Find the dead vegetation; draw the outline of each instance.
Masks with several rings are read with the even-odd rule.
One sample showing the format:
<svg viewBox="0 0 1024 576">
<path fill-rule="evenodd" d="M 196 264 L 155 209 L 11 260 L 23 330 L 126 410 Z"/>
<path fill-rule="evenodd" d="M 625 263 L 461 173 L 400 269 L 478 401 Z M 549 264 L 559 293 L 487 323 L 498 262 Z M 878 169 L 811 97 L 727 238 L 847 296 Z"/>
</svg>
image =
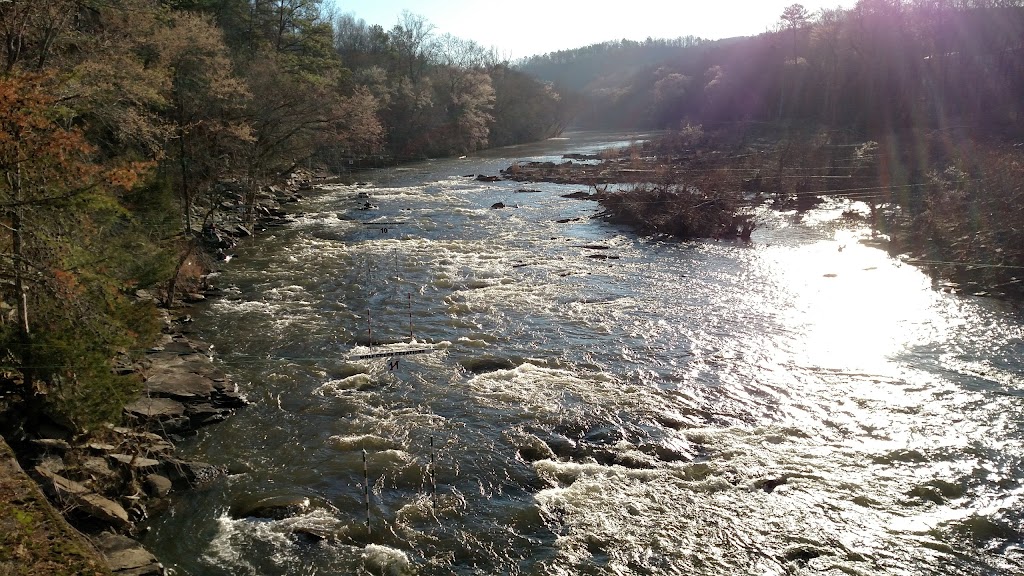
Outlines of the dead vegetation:
<svg viewBox="0 0 1024 576">
<path fill-rule="evenodd" d="M 32 480 L 21 471 L 9 447 L 0 438 L 0 574 L 23 575 L 45 574 L 54 575 L 90 575 L 111 574 L 94 548 L 64 520 L 49 503 Z"/>
<path fill-rule="evenodd" d="M 516 163 L 503 172 L 507 179 L 588 185 L 598 192 L 589 197 L 602 203 L 605 217 L 631 226 L 643 234 L 666 234 L 683 238 L 748 237 L 756 223 L 749 215 L 751 206 L 768 205 L 776 209 L 802 211 L 811 209 L 827 197 L 849 200 L 849 214 L 867 223 L 880 240 L 890 240 L 889 250 L 925 267 L 940 282 L 955 290 L 1017 297 L 1024 296 L 1024 152 L 1024 144 L 985 139 L 963 131 L 921 131 L 889 134 L 874 140 L 852 132 L 747 123 L 711 132 L 690 125 L 659 139 L 601 153 L 583 162 L 570 160 L 560 163 Z"/>
</svg>

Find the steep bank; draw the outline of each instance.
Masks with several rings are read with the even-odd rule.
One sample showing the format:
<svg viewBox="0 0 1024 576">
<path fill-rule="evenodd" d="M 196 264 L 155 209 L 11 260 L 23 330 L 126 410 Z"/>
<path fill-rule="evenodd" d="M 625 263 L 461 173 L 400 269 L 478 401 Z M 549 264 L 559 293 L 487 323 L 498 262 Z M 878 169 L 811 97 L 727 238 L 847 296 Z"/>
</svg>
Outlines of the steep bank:
<svg viewBox="0 0 1024 576">
<path fill-rule="evenodd" d="M 50 574 L 55 575 L 110 575 L 105 560 L 96 549 L 53 508 L 36 483 L 24 472 L 7 443 L 0 437 L 0 573 L 14 575 Z"/>
<path fill-rule="evenodd" d="M 48 421 L 32 427 L 18 422 L 17 397 L 2 397 L 7 415 L 4 421 L 9 437 L 3 440 L 4 464 L 0 468 L 0 522 L 5 536 L 0 549 L 0 574 L 129 574 L 136 576 L 165 573 L 155 557 L 133 540 L 137 522 L 165 508 L 168 495 L 188 490 L 223 473 L 220 469 L 204 463 L 180 460 L 175 454 L 175 443 L 204 426 L 222 421 L 247 403 L 234 384 L 214 365 L 212 347 L 189 336 L 189 305 L 220 294 L 211 282 L 212 267 L 193 266 L 192 275 L 178 278 L 178 301 L 186 304 L 157 310 L 163 327 L 160 339 L 141 355 L 124 353 L 113 360 L 114 373 L 137 376 L 142 383 L 142 395 L 123 407 L 123 426 L 110 425 L 79 434 Z M 211 263 L 229 258 L 228 251 L 243 238 L 289 221 L 282 205 L 299 201 L 299 190 L 311 187 L 312 175 L 293 176 L 287 181 L 259 193 L 252 217 L 243 222 L 242 194 L 221 207 L 224 213 L 204 235 L 203 253 L 196 255 L 196 261 Z M 139 291 L 136 298 L 158 303 L 166 297 L 155 291 Z M 19 463 L 7 440 L 18 446 Z"/>
</svg>

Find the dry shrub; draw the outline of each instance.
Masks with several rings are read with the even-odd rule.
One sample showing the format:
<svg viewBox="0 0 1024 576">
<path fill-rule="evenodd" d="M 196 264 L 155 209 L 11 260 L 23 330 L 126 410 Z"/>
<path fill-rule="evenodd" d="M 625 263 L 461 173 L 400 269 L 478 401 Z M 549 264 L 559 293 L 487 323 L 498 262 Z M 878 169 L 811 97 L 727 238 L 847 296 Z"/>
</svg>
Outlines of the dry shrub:
<svg viewBox="0 0 1024 576">
<path fill-rule="evenodd" d="M 706 192 L 684 184 L 661 185 L 653 184 L 637 184 L 627 189 L 602 195 L 599 201 L 605 209 L 604 215 L 613 222 L 629 225 L 642 234 L 664 234 L 684 239 L 740 237 L 748 240 L 756 225 L 752 217 L 738 213 L 738 202 L 734 195 L 720 193 L 716 191 Z"/>
<path fill-rule="evenodd" d="M 897 231 L 901 247 L 927 259 L 946 263 L 937 268 L 938 275 L 965 283 L 982 285 L 998 291 L 1022 293 L 1021 280 L 1024 276 L 1024 186 L 1024 158 L 1020 151 L 997 146 L 986 146 L 975 143 L 962 149 L 971 153 L 946 157 L 947 165 L 934 167 L 927 175 L 927 185 L 923 187 L 924 209 L 907 229 Z"/>
</svg>

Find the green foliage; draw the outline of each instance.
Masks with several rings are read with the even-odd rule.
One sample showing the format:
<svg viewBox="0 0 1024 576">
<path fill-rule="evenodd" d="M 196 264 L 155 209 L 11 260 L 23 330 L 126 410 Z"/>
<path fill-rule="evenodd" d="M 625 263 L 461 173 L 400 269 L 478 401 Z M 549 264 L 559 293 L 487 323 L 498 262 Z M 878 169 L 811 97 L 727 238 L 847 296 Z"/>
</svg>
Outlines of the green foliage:
<svg viewBox="0 0 1024 576">
<path fill-rule="evenodd" d="M 4 361 L 16 360 L 5 369 L 31 369 L 34 377 L 45 383 L 38 388 L 44 394 L 42 410 L 51 418 L 73 430 L 82 431 L 93 429 L 105 422 L 120 422 L 122 407 L 139 393 L 140 385 L 138 376 L 118 376 L 111 371 L 111 359 L 117 350 L 130 351 L 154 339 L 160 327 L 151 304 L 132 303 L 114 292 L 93 288 L 83 290 L 70 302 L 37 298 L 33 305 L 34 317 L 32 333 L 28 344 L 31 348 L 31 366 L 25 366 L 20 359 L 7 356 Z M 19 349 L 23 343 L 15 330 L 0 330 L 0 349 Z"/>
<path fill-rule="evenodd" d="M 45 412 L 53 420 L 77 432 L 85 432 L 96 429 L 104 423 L 119 423 L 124 405 L 138 396 L 141 386 L 138 376 L 119 376 L 111 372 L 109 349 L 87 345 L 73 333 L 69 333 L 67 338 L 56 338 L 54 333 L 48 332 L 45 337 L 37 339 L 33 344 L 36 348 L 36 366 L 39 370 L 39 376 L 46 379 L 48 383 Z"/>
<path fill-rule="evenodd" d="M 175 261 L 172 248 L 174 236 L 180 231 L 180 209 L 171 179 L 165 173 L 158 173 L 129 194 L 125 195 L 120 199 L 126 210 L 126 215 L 111 219 L 106 228 L 106 240 L 103 246 L 107 251 L 110 267 L 125 292 L 130 293 L 137 288 L 151 288 L 166 281 L 173 272 Z"/>
<path fill-rule="evenodd" d="M 354 158 L 387 153 L 394 157 L 462 153 L 490 145 L 546 137 L 562 129 L 564 107 L 553 88 L 512 70 L 477 44 L 446 36 L 444 51 L 426 19 L 407 12 L 393 29 L 328 18 L 323 0 L 122 0 L 84 3 L 74 0 L 0 0 L 0 225 L 0 361 L 13 380 L 23 382 L 23 397 L 45 401 L 41 409 L 78 430 L 119 417 L 121 403 L 136 391 L 136 381 L 111 374 L 111 360 L 118 352 L 141 349 L 157 332 L 156 312 L 146 305 L 132 304 L 128 296 L 141 288 L 173 285 L 180 276 L 197 277 L 202 271 L 191 257 L 200 233 L 226 199 L 225 179 L 240 183 L 243 201 L 252 214 L 259 186 L 312 161 L 346 165 Z"/>
</svg>

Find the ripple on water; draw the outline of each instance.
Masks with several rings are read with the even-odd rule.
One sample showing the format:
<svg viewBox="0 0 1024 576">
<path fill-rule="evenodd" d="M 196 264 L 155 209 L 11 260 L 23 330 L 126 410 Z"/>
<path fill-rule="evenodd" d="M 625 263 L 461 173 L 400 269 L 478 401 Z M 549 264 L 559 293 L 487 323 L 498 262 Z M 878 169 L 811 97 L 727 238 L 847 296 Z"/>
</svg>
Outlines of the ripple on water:
<svg viewBox="0 0 1024 576">
<path fill-rule="evenodd" d="M 485 172 L 512 159 L 497 158 L 468 165 L 441 161 L 367 175 L 379 218 L 404 222 L 386 233 L 358 222 L 367 215 L 350 211 L 354 187 L 311 196 L 308 215 L 249 246 L 218 278 L 231 287 L 195 328 L 223 352 L 224 369 L 264 401 L 183 449 L 197 459 L 246 461 L 247 472 L 229 481 L 225 492 L 283 487 L 321 496 L 335 505 L 340 528 L 361 526 L 363 449 L 367 450 L 374 520 L 381 528 L 373 539 L 298 541 L 283 523 L 217 518 L 219 486 L 157 522 L 152 534 L 174 535 L 164 547 L 201 573 L 266 574 L 375 572 L 581 574 L 1006 574 L 1024 571 L 1021 551 L 1024 469 L 1020 314 L 989 302 L 934 292 L 926 275 L 860 240 L 871 235 L 837 221 L 843 202 L 802 214 L 766 212 L 751 244 L 640 238 L 588 217 L 594 206 L 560 197 L 574 188 L 551 185 L 519 199 L 516 211 L 489 210 L 494 202 L 512 203 L 505 185 L 485 186 L 451 174 Z M 441 353 L 403 358 L 398 368 L 382 360 L 347 363 L 340 353 L 366 341 L 371 323 L 375 340 L 405 340 L 411 322 L 421 341 L 448 342 Z M 597 261 L 584 246 L 607 246 L 621 259 Z"/>
</svg>

